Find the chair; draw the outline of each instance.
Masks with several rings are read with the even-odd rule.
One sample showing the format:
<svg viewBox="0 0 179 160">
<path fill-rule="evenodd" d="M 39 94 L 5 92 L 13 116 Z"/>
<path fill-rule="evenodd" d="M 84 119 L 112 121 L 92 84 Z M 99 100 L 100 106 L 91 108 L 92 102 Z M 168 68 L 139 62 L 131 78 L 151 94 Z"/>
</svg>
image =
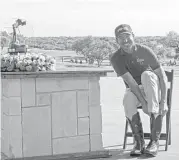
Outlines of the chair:
<svg viewBox="0 0 179 160">
<path fill-rule="evenodd" d="M 167 99 L 168 111 L 166 115 L 166 133 L 161 133 L 160 140 L 166 140 L 165 147 L 165 151 L 169 150 L 168 149 L 168 145 L 171 145 L 171 116 L 170 118 L 171 112 L 172 99 L 173 83 L 174 71 L 173 69 L 170 71 L 165 71 L 165 72 L 167 76 L 168 81 L 170 84 L 170 86 L 167 91 Z M 126 147 L 127 136 L 128 137 L 133 137 L 132 132 L 128 132 L 128 129 L 129 123 L 126 118 L 125 132 L 124 137 L 123 149 L 127 148 Z M 144 131 L 144 139 L 150 139 L 150 133 L 145 133 Z M 139 106 L 138 109 L 142 109 L 142 106 Z"/>
</svg>

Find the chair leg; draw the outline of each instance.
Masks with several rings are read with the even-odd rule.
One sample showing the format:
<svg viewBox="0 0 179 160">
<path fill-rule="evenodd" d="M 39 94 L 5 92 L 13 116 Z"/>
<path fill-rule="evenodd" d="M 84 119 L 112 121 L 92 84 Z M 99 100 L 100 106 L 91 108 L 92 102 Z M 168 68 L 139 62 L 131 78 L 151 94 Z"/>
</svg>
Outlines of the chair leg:
<svg viewBox="0 0 179 160">
<path fill-rule="evenodd" d="M 169 143 L 167 144 L 171 145 L 171 119 L 169 119 Z"/>
<path fill-rule="evenodd" d="M 165 151 L 169 150 L 168 149 L 169 141 L 170 137 L 169 139 L 170 133 L 170 117 L 169 113 L 170 115 L 169 111 L 166 116 L 166 138 Z"/>
<path fill-rule="evenodd" d="M 125 129 L 124 138 L 123 149 L 127 148 L 126 147 L 127 136 L 128 126 L 128 122 L 126 118 L 126 122 Z"/>
</svg>

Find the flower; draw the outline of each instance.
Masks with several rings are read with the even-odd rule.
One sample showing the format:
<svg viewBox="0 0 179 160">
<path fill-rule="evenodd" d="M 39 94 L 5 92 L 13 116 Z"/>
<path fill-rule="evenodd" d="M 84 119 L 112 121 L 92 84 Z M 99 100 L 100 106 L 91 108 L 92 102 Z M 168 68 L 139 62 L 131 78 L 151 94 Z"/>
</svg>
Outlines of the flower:
<svg viewBox="0 0 179 160">
<path fill-rule="evenodd" d="M 33 60 L 32 62 L 32 66 L 36 66 L 37 64 L 37 60 Z"/>
<path fill-rule="evenodd" d="M 38 59 L 38 55 L 34 53 L 32 53 L 32 60 L 34 60 Z"/>
<path fill-rule="evenodd" d="M 32 64 L 32 60 L 30 58 L 28 61 L 27 59 L 27 64 L 30 65 Z"/>
<path fill-rule="evenodd" d="M 42 55 L 40 55 L 39 58 L 40 61 L 45 61 L 45 57 Z"/>
<path fill-rule="evenodd" d="M 32 71 L 32 67 L 33 66 L 29 65 L 27 66 L 26 67 L 27 72 L 28 71 Z"/>
<path fill-rule="evenodd" d="M 50 61 L 51 64 L 55 64 L 55 59 L 53 58 L 51 58 Z"/>
<path fill-rule="evenodd" d="M 24 67 L 21 63 L 20 68 L 21 71 L 25 71 L 26 67 L 25 69 L 25 65 Z"/>
<path fill-rule="evenodd" d="M 22 55 L 23 54 L 17 55 L 11 55 L 9 53 L 1 55 L 1 71 L 4 72 L 9 72 L 30 71 L 36 72 L 40 71 L 55 70 L 55 65 L 56 61 L 54 57 L 41 53 L 29 53 Z"/>
<path fill-rule="evenodd" d="M 9 60 L 5 61 L 5 67 L 7 68 L 11 65 Z"/>
</svg>

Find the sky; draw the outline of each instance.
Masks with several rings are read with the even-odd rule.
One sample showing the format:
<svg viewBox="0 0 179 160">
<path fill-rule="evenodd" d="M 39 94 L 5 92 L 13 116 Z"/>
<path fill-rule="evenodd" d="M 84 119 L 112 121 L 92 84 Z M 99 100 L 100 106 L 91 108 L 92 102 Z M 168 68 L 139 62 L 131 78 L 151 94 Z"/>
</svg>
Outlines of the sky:
<svg viewBox="0 0 179 160">
<path fill-rule="evenodd" d="M 49 36 L 53 37 L 64 36 L 89 36 L 87 35 L 96 36 L 105 36 L 114 37 L 114 30 L 117 25 L 124 23 L 129 24 L 132 28 L 135 35 L 138 36 L 164 36 L 170 31 L 175 31 L 179 34 L 179 0 L 0 0 L 0 29 L 10 32 L 12 31 L 12 25 L 18 17 L 27 20 L 27 25 L 19 27 L 21 33 L 27 36 L 36 36 L 44 37 Z"/>
</svg>

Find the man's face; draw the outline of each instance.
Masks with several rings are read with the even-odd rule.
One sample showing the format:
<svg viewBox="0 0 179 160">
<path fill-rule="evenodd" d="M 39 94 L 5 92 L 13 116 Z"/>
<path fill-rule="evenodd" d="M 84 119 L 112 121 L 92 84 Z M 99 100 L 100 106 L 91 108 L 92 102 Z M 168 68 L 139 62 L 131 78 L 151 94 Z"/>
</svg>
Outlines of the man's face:
<svg viewBox="0 0 179 160">
<path fill-rule="evenodd" d="M 134 36 L 132 34 L 124 33 L 122 34 L 120 34 L 117 38 L 117 42 L 120 46 L 125 52 L 130 53 L 132 52 L 135 41 L 134 43 Z"/>
</svg>

